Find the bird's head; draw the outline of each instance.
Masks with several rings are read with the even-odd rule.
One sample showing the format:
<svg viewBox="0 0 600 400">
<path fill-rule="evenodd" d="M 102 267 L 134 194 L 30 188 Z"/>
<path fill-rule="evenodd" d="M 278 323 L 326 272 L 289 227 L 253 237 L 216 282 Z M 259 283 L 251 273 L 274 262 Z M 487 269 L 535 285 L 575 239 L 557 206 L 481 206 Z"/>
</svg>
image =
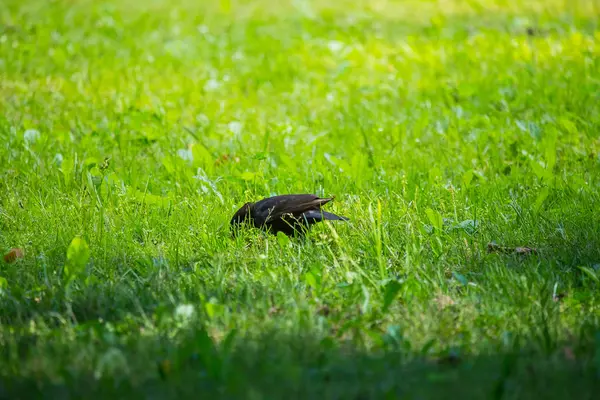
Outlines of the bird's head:
<svg viewBox="0 0 600 400">
<path fill-rule="evenodd" d="M 232 233 L 235 233 L 235 230 L 240 227 L 241 224 L 247 223 L 252 221 L 252 216 L 251 214 L 254 203 L 248 202 L 243 205 L 233 216 L 230 222 L 230 228 L 232 231 Z"/>
</svg>

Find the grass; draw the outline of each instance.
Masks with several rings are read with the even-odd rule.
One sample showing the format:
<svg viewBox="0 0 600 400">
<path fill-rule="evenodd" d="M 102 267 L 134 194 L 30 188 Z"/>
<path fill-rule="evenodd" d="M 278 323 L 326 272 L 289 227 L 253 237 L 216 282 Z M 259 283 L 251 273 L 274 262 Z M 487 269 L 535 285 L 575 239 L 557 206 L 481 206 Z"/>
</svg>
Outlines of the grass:
<svg viewBox="0 0 600 400">
<path fill-rule="evenodd" d="M 600 62 L 600 4 L 596 1 L 430 1 L 318 2 L 149 0 L 144 2 L 4 0 L 0 20 L 0 251 L 23 248 L 25 257 L 0 265 L 0 396 L 4 398 L 196 398 L 200 394 L 215 398 L 438 398 L 449 393 L 468 398 L 593 398 L 600 387 Z M 321 224 L 303 241 L 249 231 L 234 240 L 229 236 L 228 219 L 245 202 L 284 192 L 337 196 L 329 210 L 351 217 L 351 223 Z M 488 243 L 537 248 L 538 254 L 523 255 L 486 252 Z"/>
</svg>

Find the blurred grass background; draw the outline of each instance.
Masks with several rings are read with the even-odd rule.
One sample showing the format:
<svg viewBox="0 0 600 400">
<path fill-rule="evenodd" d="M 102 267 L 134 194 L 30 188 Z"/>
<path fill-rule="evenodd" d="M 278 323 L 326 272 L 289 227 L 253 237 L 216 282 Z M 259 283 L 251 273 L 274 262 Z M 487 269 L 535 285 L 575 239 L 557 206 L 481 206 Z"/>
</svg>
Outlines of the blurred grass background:
<svg viewBox="0 0 600 400">
<path fill-rule="evenodd" d="M 291 1 L 28 1 L 3 0 L 0 15 L 0 250 L 23 248 L 25 257 L 0 265 L 0 325 L 2 396 L 189 397 L 204 393 L 213 397 L 428 398 L 454 391 L 471 398 L 591 398 L 598 384 L 600 338 L 597 289 L 600 284 L 600 138 L 599 2 L 595 1 Z M 301 192 L 337 196 L 330 209 L 352 218 L 351 223 L 317 226 L 306 241 L 249 233 L 236 241 L 229 238 L 228 221 L 241 204 L 270 195 Z M 539 254 L 528 257 L 486 253 L 487 243 L 538 248 Z"/>
</svg>

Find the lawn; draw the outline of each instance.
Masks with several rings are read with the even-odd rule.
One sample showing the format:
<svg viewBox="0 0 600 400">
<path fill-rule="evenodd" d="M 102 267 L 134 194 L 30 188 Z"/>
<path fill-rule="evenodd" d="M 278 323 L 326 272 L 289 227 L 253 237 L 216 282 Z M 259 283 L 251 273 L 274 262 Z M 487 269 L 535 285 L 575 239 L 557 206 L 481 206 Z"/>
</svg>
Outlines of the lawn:
<svg viewBox="0 0 600 400">
<path fill-rule="evenodd" d="M 591 399 L 600 389 L 600 7 L 598 0 L 279 1 L 271 0 L 171 1 L 3 0 L 0 8 L 0 252 L 0 384 L 0 398 L 61 398 L 427 399 L 452 397 L 474 399 Z M 286 192 L 336 197 L 325 209 L 351 218 L 350 222 L 319 223 L 304 239 L 270 235 L 251 229 L 232 239 L 228 226 L 232 215 L 243 203 Z"/>
</svg>

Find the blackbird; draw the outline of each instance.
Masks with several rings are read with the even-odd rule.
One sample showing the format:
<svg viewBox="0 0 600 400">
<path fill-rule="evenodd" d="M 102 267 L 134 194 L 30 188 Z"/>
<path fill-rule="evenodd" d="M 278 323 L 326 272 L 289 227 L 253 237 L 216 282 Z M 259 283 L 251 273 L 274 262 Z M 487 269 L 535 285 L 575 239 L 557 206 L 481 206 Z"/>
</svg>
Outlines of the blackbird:
<svg viewBox="0 0 600 400">
<path fill-rule="evenodd" d="M 323 198 L 310 194 L 291 194 L 287 195 L 281 195 L 263 199 L 255 203 L 249 202 L 243 205 L 234 215 L 230 223 L 234 235 L 237 228 L 246 221 L 256 227 L 270 232 L 274 234 L 282 232 L 290 237 L 296 233 L 301 234 L 308 230 L 313 224 L 326 220 L 340 220 L 347 221 L 348 218 L 340 216 L 321 210 L 321 206 L 333 200 L 333 197 L 329 198 Z"/>
</svg>

